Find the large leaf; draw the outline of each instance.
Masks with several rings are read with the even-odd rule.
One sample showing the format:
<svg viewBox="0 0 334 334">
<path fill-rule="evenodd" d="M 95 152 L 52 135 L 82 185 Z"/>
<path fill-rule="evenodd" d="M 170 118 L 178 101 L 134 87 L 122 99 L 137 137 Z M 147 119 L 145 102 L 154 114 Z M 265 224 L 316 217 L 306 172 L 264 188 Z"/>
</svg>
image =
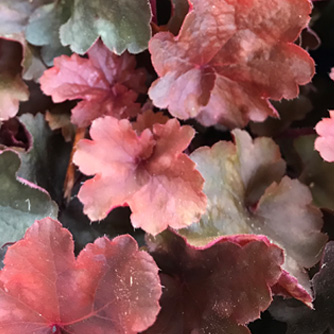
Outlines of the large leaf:
<svg viewBox="0 0 334 334">
<path fill-rule="evenodd" d="M 23 237 L 26 230 L 37 219 L 41 219 L 49 216 L 55 218 L 57 217 L 57 207 L 48 194 L 42 189 L 22 179 L 17 179 L 15 174 L 18 169 L 20 164 L 20 160 L 17 154 L 12 151 L 5 151 L 0 154 L 0 241 L 0 245 L 9 242 L 13 242 Z"/>
<path fill-rule="evenodd" d="M 19 102 L 28 100 L 29 95 L 27 86 L 24 83 L 21 77 L 22 67 L 21 68 L 22 52 L 23 52 L 20 43 L 0 38 L 0 121 L 6 120 L 16 115 L 19 107 Z"/>
<path fill-rule="evenodd" d="M 277 116 L 277 112 L 267 99 L 279 100 L 283 98 L 290 99 L 298 96 L 298 85 L 309 83 L 314 73 L 314 62 L 304 50 L 292 43 L 298 36 L 301 30 L 308 24 L 312 4 L 307 0 L 277 0 L 268 2 L 267 0 L 239 1 L 192 0 L 192 10 L 187 14 L 178 36 L 174 37 L 170 32 L 162 32 L 155 35 L 149 44 L 153 65 L 159 77 L 151 86 L 149 94 L 155 105 L 160 108 L 167 108 L 173 116 L 183 119 L 195 118 L 205 126 L 220 123 L 228 127 L 245 126 L 249 120 L 262 121 L 268 116 Z"/>
<path fill-rule="evenodd" d="M 78 195 L 79 199 L 84 203 L 84 211 L 92 221 L 104 219 L 110 210 L 118 206 L 129 205 L 132 211 L 131 220 L 134 227 L 139 227 L 152 234 L 158 234 L 169 226 L 176 228 L 185 227 L 194 221 L 198 221 L 206 206 L 206 198 L 202 191 L 204 180 L 196 169 L 195 165 L 187 155 L 181 152 L 186 149 L 194 135 L 194 130 L 189 126 L 181 126 L 176 119 L 169 120 L 166 124 L 156 124 L 140 133 L 136 133 L 128 120 L 118 120 L 112 117 L 106 117 L 95 120 L 91 126 L 90 133 L 92 140 L 84 139 L 79 142 L 73 160 L 84 174 L 95 176 L 83 184 Z"/>
<path fill-rule="evenodd" d="M 270 138 L 257 138 L 253 142 L 247 132 L 239 130 L 233 130 L 236 144 L 229 142 L 219 142 L 211 148 L 200 148 L 190 156 L 197 164 L 197 168 L 205 179 L 204 191 L 208 198 L 207 210 L 200 223 L 194 224 L 180 232 L 187 237 L 190 243 L 196 245 L 203 245 L 221 235 L 240 234 L 264 234 L 285 250 L 286 260 L 283 268 L 291 275 L 295 276 L 306 290 L 310 291 L 308 277 L 303 268 L 311 267 L 320 260 L 321 252 L 327 239 L 320 231 L 323 223 L 320 210 L 312 205 L 312 196 L 308 188 L 297 180 L 292 180 L 287 177 L 281 178 L 284 172 L 285 165 L 280 155 L 278 146 Z"/>
<path fill-rule="evenodd" d="M 100 36 L 104 43 L 109 49 L 117 54 L 120 54 L 127 50 L 131 53 L 138 53 L 146 49 L 151 35 L 150 25 L 151 17 L 151 12 L 150 5 L 148 0 L 139 0 L 135 1 L 131 0 L 75 0 L 74 3 L 72 15 L 66 24 L 61 27 L 60 32 L 61 41 L 64 46 L 69 45 L 73 51 L 79 54 L 84 54 Z"/>
<path fill-rule="evenodd" d="M 191 334 L 195 333 L 208 334 L 245 334 L 250 332 L 244 325 L 260 317 L 260 312 L 266 309 L 271 303 L 271 286 L 277 282 L 281 274 L 281 265 L 283 261 L 283 251 L 271 243 L 264 236 L 236 236 L 220 238 L 208 246 L 199 248 L 193 247 L 180 237 L 169 232 L 165 232 L 155 238 L 151 238 L 148 242 L 148 248 L 161 270 L 161 277 L 162 283 L 165 288 L 161 301 L 162 309 L 155 324 L 145 333 L 156 334 Z"/>
<path fill-rule="evenodd" d="M 8 249 L 5 259 L 5 265 L 0 274 L 0 329 L 2 334 L 29 334 L 33 333 L 44 334 L 57 333 L 76 334 L 137 333 L 144 330 L 153 323 L 160 308 L 158 301 L 162 292 L 158 275 L 158 268 L 149 254 L 138 250 L 138 246 L 133 238 L 127 235 L 119 236 L 111 241 L 106 237 L 97 239 L 93 244 L 88 244 L 75 260 L 72 235 L 57 222 L 48 218 L 36 222 L 29 228 L 24 238 Z"/>
</svg>

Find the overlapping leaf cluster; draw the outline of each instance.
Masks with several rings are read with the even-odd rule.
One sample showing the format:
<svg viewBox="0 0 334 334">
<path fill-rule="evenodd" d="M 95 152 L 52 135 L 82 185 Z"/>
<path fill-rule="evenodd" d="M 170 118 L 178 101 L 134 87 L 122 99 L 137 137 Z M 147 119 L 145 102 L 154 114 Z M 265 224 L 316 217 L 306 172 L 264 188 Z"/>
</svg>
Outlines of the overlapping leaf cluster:
<svg viewBox="0 0 334 334">
<path fill-rule="evenodd" d="M 309 49 L 306 36 L 318 37 L 308 29 L 313 4 L 308 0 L 219 0 L 170 0 L 171 13 L 162 26 L 160 1 L 54 0 L 4 0 L 0 5 L 0 242 L 8 247 L 0 274 L 0 332 L 5 334 L 24 333 L 100 334 L 109 333 L 186 334 L 251 333 L 247 326 L 268 309 L 278 319 L 288 323 L 288 332 L 304 332 L 306 322 L 315 334 L 333 329 L 331 304 L 326 299 L 332 295 L 331 274 L 333 270 L 331 233 L 324 233 L 321 209 L 333 210 L 332 168 L 333 154 L 333 111 L 314 128 L 320 137 L 295 135 L 294 124 L 312 110 L 310 89 L 304 88 L 299 98 L 299 86 L 310 82 L 315 71 L 314 60 L 297 42 Z M 289 315 L 290 300 L 299 305 L 295 315 Z M 283 296 L 288 302 L 278 299 L 272 305 L 273 295 Z M 320 261 L 320 270 L 310 281 L 310 273 L 316 271 Z"/>
</svg>

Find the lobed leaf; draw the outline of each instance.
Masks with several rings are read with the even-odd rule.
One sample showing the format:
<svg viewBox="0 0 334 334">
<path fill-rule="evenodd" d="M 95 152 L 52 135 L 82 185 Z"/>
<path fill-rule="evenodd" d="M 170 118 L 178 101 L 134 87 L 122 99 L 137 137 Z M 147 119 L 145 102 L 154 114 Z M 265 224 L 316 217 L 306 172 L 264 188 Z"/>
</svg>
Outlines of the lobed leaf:
<svg viewBox="0 0 334 334">
<path fill-rule="evenodd" d="M 106 334 L 111 332 L 134 334 L 144 330 L 153 323 L 160 308 L 158 303 L 161 293 L 157 267 L 150 255 L 145 252 L 138 251 L 138 247 L 134 239 L 126 234 L 110 241 L 107 237 L 97 239 L 93 244 L 88 244 L 75 260 L 72 235 L 57 222 L 48 218 L 34 223 L 27 231 L 24 239 L 9 248 L 5 257 L 5 265 L 0 274 L 0 328 L 2 334 L 12 334 L 16 333 L 29 334 L 34 333 L 47 334 L 61 331 L 70 334 Z"/>
<path fill-rule="evenodd" d="M 195 118 L 206 127 L 219 123 L 228 127 L 243 127 L 251 120 L 259 122 L 270 116 L 277 117 L 277 112 L 269 102 L 269 98 L 274 100 L 291 99 L 297 96 L 299 91 L 298 86 L 308 83 L 314 74 L 314 62 L 306 52 L 292 42 L 297 38 L 303 28 L 307 26 L 312 4 L 307 0 L 298 0 L 268 1 L 264 0 L 244 1 L 219 1 L 209 0 L 204 3 L 198 0 L 192 0 L 192 9 L 186 16 L 178 36 L 174 37 L 170 32 L 162 32 L 155 35 L 149 43 L 149 50 L 152 56 L 152 63 L 159 77 L 151 86 L 148 94 L 158 108 L 167 108 L 173 116 L 182 119 Z"/>
<path fill-rule="evenodd" d="M 265 310 L 271 304 L 271 286 L 277 282 L 281 274 L 281 265 L 283 261 L 283 254 L 280 248 L 272 244 L 264 236 L 233 236 L 219 238 L 209 245 L 204 247 L 193 247 L 180 237 L 170 232 L 165 232 L 155 238 L 149 238 L 148 243 L 148 248 L 161 270 L 161 277 L 162 283 L 165 288 L 161 300 L 162 309 L 155 324 L 144 334 L 154 334 L 158 333 L 169 334 L 181 333 L 186 334 L 194 333 L 213 334 L 245 334 L 250 332 L 244 325 L 260 317 L 260 312 Z"/>
<path fill-rule="evenodd" d="M 45 94 L 52 96 L 53 101 L 57 103 L 67 100 L 71 100 L 82 99 L 72 111 L 72 122 L 80 127 L 86 127 L 95 119 L 104 115 L 111 115 L 117 118 L 135 117 L 140 110 L 140 104 L 135 102 L 140 92 L 145 92 L 145 73 L 143 69 L 135 69 L 136 62 L 134 57 L 126 53 L 119 57 L 114 54 L 110 51 L 98 40 L 88 52 L 89 59 L 80 57 L 74 54 L 70 57 L 64 55 L 59 57 L 54 60 L 54 67 L 46 71 L 40 80 L 41 88 Z"/>
<path fill-rule="evenodd" d="M 79 54 L 84 54 L 100 36 L 105 44 L 112 52 L 121 55 L 126 49 L 131 53 L 138 53 L 146 49 L 149 40 L 151 36 L 150 24 L 151 18 L 151 12 L 150 5 L 148 0 L 139 0 L 135 1 L 129 0 L 117 0 L 113 1 L 103 0 L 74 0 L 74 3 L 71 17 L 60 29 L 60 34 L 61 42 L 64 46 L 69 45 L 73 51 Z"/>
<path fill-rule="evenodd" d="M 303 268 L 310 268 L 320 260 L 321 252 L 328 237 L 321 233 L 322 222 L 320 210 L 312 205 L 312 197 L 308 188 L 297 180 L 292 180 L 286 176 L 282 178 L 286 164 L 281 158 L 278 146 L 269 138 L 257 138 L 253 142 L 247 132 L 239 130 L 234 130 L 235 144 L 228 142 L 219 142 L 211 148 L 201 148 L 192 153 L 191 157 L 196 163 L 198 169 L 205 179 L 204 192 L 208 198 L 207 212 L 202 216 L 200 224 L 194 224 L 185 229 L 179 231 L 192 245 L 204 245 L 222 235 L 245 234 L 254 234 L 265 235 L 271 240 L 284 249 L 286 258 L 283 268 L 291 275 L 297 278 L 300 285 L 296 291 L 295 287 L 296 283 L 287 284 L 289 280 L 282 280 L 282 284 L 287 285 L 287 289 L 297 298 L 302 295 L 303 301 L 309 305 L 311 297 L 304 293 L 305 289 L 310 293 L 309 279 Z"/>
<path fill-rule="evenodd" d="M 205 210 L 206 200 L 202 190 L 204 180 L 196 170 L 193 162 L 182 151 L 187 148 L 194 134 L 194 130 L 189 126 L 181 126 L 176 119 L 169 120 L 166 124 L 154 124 L 152 130 L 146 129 L 138 136 L 128 120 L 118 120 L 112 117 L 106 117 L 95 120 L 91 126 L 90 135 L 93 140 L 81 140 L 78 144 L 73 160 L 83 174 L 96 176 L 83 184 L 78 195 L 79 199 L 84 205 L 84 211 L 92 221 L 105 218 L 110 210 L 118 206 L 129 205 L 132 211 L 131 220 L 134 227 L 139 227 L 152 234 L 158 234 L 169 226 L 176 228 L 184 227 L 199 219 L 201 215 Z"/>
</svg>

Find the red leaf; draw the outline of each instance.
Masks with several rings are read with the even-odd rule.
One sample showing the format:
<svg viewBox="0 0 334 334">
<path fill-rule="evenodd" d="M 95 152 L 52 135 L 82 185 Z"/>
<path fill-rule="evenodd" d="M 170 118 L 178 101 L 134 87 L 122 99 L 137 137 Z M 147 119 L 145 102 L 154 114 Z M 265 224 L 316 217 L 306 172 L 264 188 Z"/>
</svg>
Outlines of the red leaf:
<svg viewBox="0 0 334 334">
<path fill-rule="evenodd" d="M 334 162 L 334 110 L 329 110 L 330 118 L 325 118 L 318 122 L 315 129 L 319 136 L 315 141 L 315 148 L 320 154 L 323 159 L 328 162 Z"/>
<path fill-rule="evenodd" d="M 262 121 L 268 116 L 278 116 L 268 99 L 279 100 L 283 98 L 291 99 L 297 96 L 299 91 L 298 86 L 309 82 L 314 73 L 314 62 L 304 50 L 292 43 L 308 23 L 312 4 L 307 0 L 285 0 L 269 2 L 265 0 L 239 1 L 205 1 L 193 0 L 193 8 L 187 15 L 178 36 L 174 37 L 170 32 L 157 33 L 151 40 L 149 46 L 154 67 L 160 78 L 152 84 L 149 94 L 155 105 L 161 108 L 168 108 L 172 115 L 182 119 L 195 118 L 206 126 L 218 123 L 231 127 L 241 127 L 246 125 L 249 120 Z"/>
<path fill-rule="evenodd" d="M 146 75 L 143 69 L 135 69 L 136 63 L 134 56 L 125 53 L 121 56 L 115 55 L 103 45 L 101 41 L 97 41 L 88 52 L 89 59 L 83 58 L 75 54 L 70 57 L 64 55 L 54 59 L 55 66 L 44 72 L 44 75 L 40 78 L 41 87 L 45 94 L 52 96 L 53 101 L 57 103 L 67 100 L 83 99 L 72 111 L 72 122 L 80 127 L 86 127 L 95 119 L 104 115 L 111 115 L 117 118 L 125 118 L 135 116 L 140 110 L 140 104 L 135 102 L 139 93 L 146 91 L 145 84 Z"/>
<path fill-rule="evenodd" d="M 166 124 L 155 124 L 152 129 L 146 129 L 138 136 L 128 120 L 118 120 L 112 117 L 105 117 L 94 121 L 91 128 L 90 133 L 92 140 L 81 140 L 78 144 L 73 160 L 84 174 L 89 175 L 96 174 L 94 178 L 86 181 L 80 190 L 78 196 L 84 205 L 84 211 L 92 221 L 105 218 L 110 210 L 118 206 L 129 205 L 132 211 L 131 219 L 133 226 L 142 228 L 152 234 L 156 234 L 171 226 L 176 229 L 187 226 L 198 220 L 205 210 L 206 204 L 206 198 L 202 191 L 204 181 L 199 172 L 195 170 L 195 164 L 182 151 L 186 149 L 194 135 L 194 130 L 189 126 L 181 126 L 176 119 L 169 120 Z"/>
<path fill-rule="evenodd" d="M 162 309 L 155 324 L 144 333 L 150 334 L 162 333 L 166 334 L 185 333 L 209 333 L 213 334 L 228 333 L 242 334 L 250 333 L 244 325 L 258 318 L 261 312 L 268 308 L 272 300 L 271 288 L 278 280 L 281 274 L 281 266 L 283 262 L 283 253 L 280 248 L 272 244 L 263 236 L 242 235 L 218 238 L 212 243 L 204 247 L 192 247 L 183 239 L 171 233 L 165 232 L 154 239 L 150 238 L 148 242 L 149 249 L 161 270 L 162 283 L 165 288 L 161 301 Z"/>
<path fill-rule="evenodd" d="M 97 239 L 94 243 L 87 245 L 76 260 L 73 251 L 73 241 L 70 233 L 57 222 L 47 218 L 36 222 L 28 229 L 24 238 L 8 249 L 5 259 L 5 265 L 0 276 L 0 329 L 2 334 L 48 334 L 60 329 L 67 334 L 73 334 L 136 333 L 146 329 L 153 323 L 160 308 L 158 302 L 161 292 L 158 275 L 158 268 L 149 254 L 138 251 L 138 247 L 134 239 L 126 234 L 111 241 L 105 237 Z"/>
</svg>

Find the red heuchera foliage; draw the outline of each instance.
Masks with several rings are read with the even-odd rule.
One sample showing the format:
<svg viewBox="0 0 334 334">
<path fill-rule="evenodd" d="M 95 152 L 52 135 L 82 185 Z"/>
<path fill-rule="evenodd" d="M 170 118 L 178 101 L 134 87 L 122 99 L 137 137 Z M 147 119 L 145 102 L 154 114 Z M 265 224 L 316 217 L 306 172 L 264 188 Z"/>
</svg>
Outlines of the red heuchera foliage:
<svg viewBox="0 0 334 334">
<path fill-rule="evenodd" d="M 334 162 L 334 110 L 330 110 L 330 118 L 324 118 L 316 125 L 315 129 L 319 136 L 315 141 L 315 148 L 320 154 L 322 158 L 326 161 L 330 162 Z"/>
<path fill-rule="evenodd" d="M 0 333 L 5 334 L 45 334 L 62 332 L 68 334 L 135 333 L 145 330 L 153 323 L 160 308 L 158 301 L 161 294 L 161 289 L 158 274 L 158 268 L 149 254 L 139 251 L 135 240 L 126 234 L 111 241 L 105 237 L 98 239 L 92 244 L 88 244 L 75 260 L 73 241 L 70 233 L 57 222 L 47 218 L 36 222 L 28 229 L 24 238 L 9 248 L 4 261 L 5 265 L 0 274 Z"/>
<path fill-rule="evenodd" d="M 312 4 L 307 0 L 290 0 L 270 1 L 264 0 L 238 1 L 192 0 L 193 7 L 186 17 L 178 36 L 174 37 L 170 32 L 162 32 L 155 35 L 149 44 L 153 65 L 160 78 L 152 84 L 149 94 L 155 105 L 161 108 L 168 108 L 172 115 L 182 119 L 195 118 L 204 125 L 208 126 L 220 123 L 229 127 L 244 127 L 249 120 L 262 121 L 268 116 L 277 116 L 277 112 L 267 99 L 279 100 L 283 98 L 291 99 L 297 96 L 299 91 L 298 86 L 309 82 L 314 73 L 314 63 L 306 51 L 292 43 L 308 23 Z"/>
<path fill-rule="evenodd" d="M 283 253 L 280 248 L 270 243 L 267 238 L 263 236 L 245 235 L 222 237 L 204 247 L 194 247 L 190 245 L 182 238 L 170 232 L 165 232 L 154 239 L 150 238 L 148 242 L 149 250 L 161 270 L 160 274 L 162 283 L 165 288 L 161 300 L 162 309 L 155 324 L 144 333 L 155 334 L 159 333 L 170 334 L 181 333 L 185 334 L 196 333 L 208 333 L 215 334 L 226 333 L 245 334 L 250 332 L 244 325 L 260 317 L 260 312 L 266 309 L 272 301 L 271 287 L 277 282 L 282 272 L 280 267 L 283 262 Z"/>
<path fill-rule="evenodd" d="M 80 189 L 78 196 L 84 206 L 84 211 L 92 221 L 104 219 L 110 210 L 118 206 L 129 205 L 132 211 L 131 220 L 134 227 L 140 227 L 150 234 L 158 234 L 169 226 L 178 229 L 198 221 L 206 209 L 206 197 L 202 191 L 204 181 L 199 172 L 195 170 L 195 163 L 182 151 L 186 149 L 194 135 L 194 130 L 189 126 L 181 126 L 176 119 L 171 119 L 165 124 L 156 124 L 140 133 L 136 132 L 128 120 L 118 120 L 112 117 L 106 117 L 94 120 L 90 132 L 91 140 L 84 139 L 79 142 L 73 160 L 83 173 L 87 175 L 95 175 L 93 179 L 86 181 Z"/>
<path fill-rule="evenodd" d="M 146 75 L 144 69 L 135 69 L 136 65 L 135 56 L 125 53 L 121 56 L 117 56 L 104 46 L 102 42 L 98 40 L 87 53 L 88 59 L 79 56 L 74 54 L 70 57 L 63 55 L 54 60 L 54 67 L 44 72 L 40 80 L 42 90 L 46 95 L 51 95 L 54 102 L 62 102 L 66 100 L 82 99 L 72 111 L 72 116 L 71 121 L 79 127 L 86 127 L 95 119 L 104 115 L 111 115 L 119 119 L 135 116 L 140 112 L 140 104 L 135 102 L 139 93 L 144 93 L 146 90 L 145 83 Z"/>
</svg>

